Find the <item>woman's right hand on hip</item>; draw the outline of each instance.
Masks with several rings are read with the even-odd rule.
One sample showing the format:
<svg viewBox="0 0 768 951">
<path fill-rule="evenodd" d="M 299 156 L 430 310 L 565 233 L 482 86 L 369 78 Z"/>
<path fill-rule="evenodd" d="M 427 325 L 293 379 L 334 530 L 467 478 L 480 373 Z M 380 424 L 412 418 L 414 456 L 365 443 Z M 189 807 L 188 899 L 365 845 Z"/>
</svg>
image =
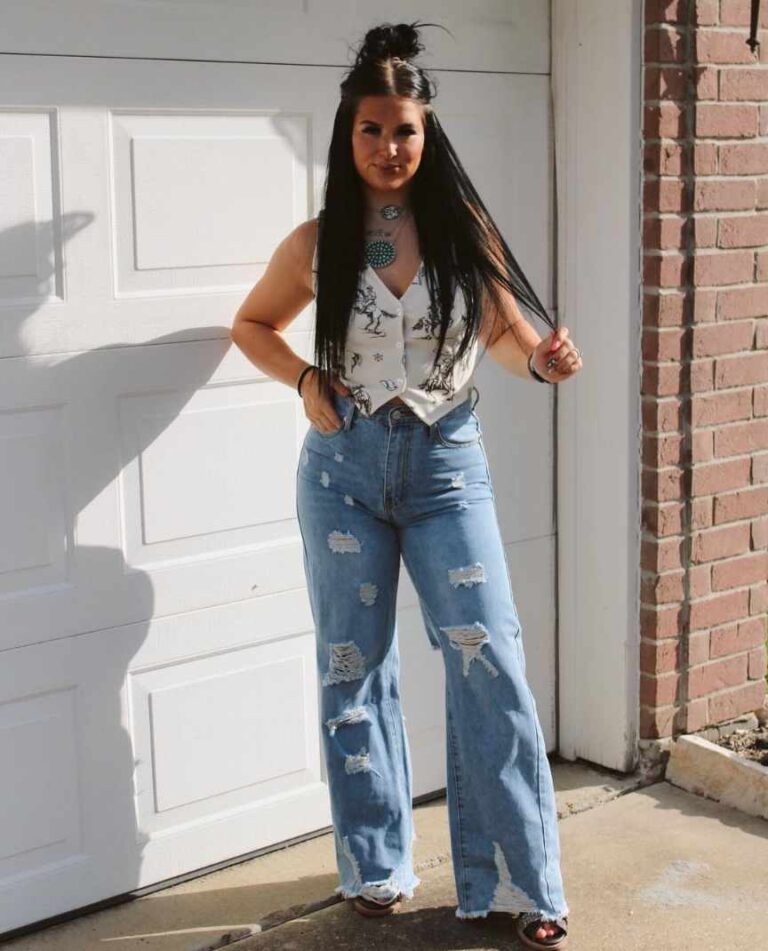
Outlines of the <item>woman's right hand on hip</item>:
<svg viewBox="0 0 768 951">
<path fill-rule="evenodd" d="M 317 371 L 314 367 L 306 373 L 301 389 L 305 414 L 315 428 L 324 433 L 329 434 L 339 429 L 342 423 L 332 402 L 319 388 L 319 376 Z M 330 383 L 335 392 L 348 396 L 353 392 L 334 375 L 330 379 Z"/>
</svg>

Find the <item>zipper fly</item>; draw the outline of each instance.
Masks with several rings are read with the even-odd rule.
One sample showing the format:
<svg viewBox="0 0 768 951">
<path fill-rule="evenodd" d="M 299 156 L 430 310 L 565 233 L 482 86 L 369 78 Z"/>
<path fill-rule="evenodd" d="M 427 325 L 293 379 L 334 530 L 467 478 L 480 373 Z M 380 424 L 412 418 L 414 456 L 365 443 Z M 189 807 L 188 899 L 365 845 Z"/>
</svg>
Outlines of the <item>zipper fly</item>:
<svg viewBox="0 0 768 951">
<path fill-rule="evenodd" d="M 408 483 L 408 465 L 413 429 L 411 424 L 400 425 L 395 421 L 391 421 L 389 427 L 384 469 L 384 502 L 383 507 L 385 512 L 391 513 L 394 507 L 402 502 Z"/>
</svg>

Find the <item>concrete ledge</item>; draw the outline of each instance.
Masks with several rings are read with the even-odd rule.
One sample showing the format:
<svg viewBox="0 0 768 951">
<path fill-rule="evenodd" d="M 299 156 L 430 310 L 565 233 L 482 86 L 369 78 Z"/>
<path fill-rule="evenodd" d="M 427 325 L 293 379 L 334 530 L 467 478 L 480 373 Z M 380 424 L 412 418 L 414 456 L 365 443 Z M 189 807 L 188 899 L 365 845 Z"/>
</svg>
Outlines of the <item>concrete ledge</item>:
<svg viewBox="0 0 768 951">
<path fill-rule="evenodd" d="M 768 768 L 748 760 L 734 752 L 695 735 L 682 735 L 672 745 L 666 771 L 665 779 L 678 787 L 733 807 L 748 814 L 768 819 Z"/>
</svg>

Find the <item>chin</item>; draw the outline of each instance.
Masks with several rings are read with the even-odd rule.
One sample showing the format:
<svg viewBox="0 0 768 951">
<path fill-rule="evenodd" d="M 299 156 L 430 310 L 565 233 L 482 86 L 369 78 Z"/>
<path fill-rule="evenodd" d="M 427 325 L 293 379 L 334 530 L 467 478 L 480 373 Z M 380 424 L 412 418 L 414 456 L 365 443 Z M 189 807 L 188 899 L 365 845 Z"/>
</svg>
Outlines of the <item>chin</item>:
<svg viewBox="0 0 768 951">
<path fill-rule="evenodd" d="M 383 175 L 377 178 L 376 183 L 378 187 L 382 187 L 395 189 L 400 188 L 409 181 L 412 176 L 406 173 L 401 173 L 395 176 L 391 176 Z"/>
</svg>

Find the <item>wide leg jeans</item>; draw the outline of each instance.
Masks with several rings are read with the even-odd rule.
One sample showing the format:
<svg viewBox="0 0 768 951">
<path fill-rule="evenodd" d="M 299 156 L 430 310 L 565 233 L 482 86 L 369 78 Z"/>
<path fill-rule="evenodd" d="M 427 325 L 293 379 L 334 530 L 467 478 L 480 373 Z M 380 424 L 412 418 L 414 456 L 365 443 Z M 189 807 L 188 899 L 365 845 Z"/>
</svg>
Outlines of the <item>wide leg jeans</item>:
<svg viewBox="0 0 768 951">
<path fill-rule="evenodd" d="M 550 919 L 568 914 L 560 868 L 560 846 L 553 780 L 533 694 L 527 682 L 521 627 L 509 579 L 480 422 L 474 408 L 479 393 L 473 386 L 470 397 L 430 426 L 404 405 L 388 403 L 369 416 L 362 414 L 351 398 L 335 393 L 332 399 L 343 425 L 328 435 L 310 426 L 303 443 L 296 475 L 297 514 L 304 547 L 304 564 L 315 627 L 324 755 L 327 769 L 341 895 L 385 899 L 400 893 L 409 899 L 420 880 L 413 871 L 412 763 L 399 692 L 399 657 L 395 608 L 400 557 L 417 591 L 430 645 L 441 651 L 445 669 L 447 800 L 458 917 L 483 917 L 490 911 L 537 912 Z"/>
</svg>

